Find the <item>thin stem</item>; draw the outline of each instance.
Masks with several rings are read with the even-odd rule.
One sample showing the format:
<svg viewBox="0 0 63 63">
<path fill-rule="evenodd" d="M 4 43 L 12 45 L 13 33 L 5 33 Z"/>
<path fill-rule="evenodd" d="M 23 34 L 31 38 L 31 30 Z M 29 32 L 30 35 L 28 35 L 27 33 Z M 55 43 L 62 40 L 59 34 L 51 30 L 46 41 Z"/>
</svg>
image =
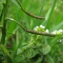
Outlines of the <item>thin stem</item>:
<svg viewBox="0 0 63 63">
<path fill-rule="evenodd" d="M 23 9 L 22 5 L 16 0 L 23 12 L 24 12 L 28 15 L 32 17 L 37 19 L 41 19 L 44 20 L 46 18 L 44 17 L 38 16 L 31 14 L 33 13 L 27 12 L 27 11 Z"/>
<path fill-rule="evenodd" d="M 5 42 L 6 30 L 6 24 L 7 20 L 6 22 L 5 18 L 7 14 L 6 15 L 7 7 L 7 0 L 5 4 L 3 4 L 4 9 L 3 7 L 3 16 L 2 14 L 3 18 L 2 17 L 3 21 L 3 25 L 2 32 L 2 36 L 1 41 L 3 45 Z"/>
<path fill-rule="evenodd" d="M 0 19 L 0 23 L 2 20 L 3 11 L 3 9 L 1 12 Z"/>
<path fill-rule="evenodd" d="M 9 18 L 5 19 L 8 20 L 10 20 L 12 21 L 19 25 L 24 31 L 29 33 L 38 35 L 49 36 L 53 37 L 57 36 L 57 35 L 50 33 L 43 32 L 39 32 L 32 30 L 28 30 L 28 29 L 23 27 L 20 23 L 15 20 L 12 20 Z"/>
</svg>

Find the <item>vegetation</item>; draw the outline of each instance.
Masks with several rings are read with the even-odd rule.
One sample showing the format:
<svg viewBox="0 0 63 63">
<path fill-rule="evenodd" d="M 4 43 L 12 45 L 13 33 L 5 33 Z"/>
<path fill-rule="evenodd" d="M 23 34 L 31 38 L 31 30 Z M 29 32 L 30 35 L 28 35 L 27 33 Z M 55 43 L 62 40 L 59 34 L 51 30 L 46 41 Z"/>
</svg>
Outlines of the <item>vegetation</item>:
<svg viewBox="0 0 63 63">
<path fill-rule="evenodd" d="M 63 63 L 63 7 L 62 3 L 63 5 L 63 0 L 33 0 L 33 3 L 32 0 L 0 0 L 0 63 Z"/>
</svg>

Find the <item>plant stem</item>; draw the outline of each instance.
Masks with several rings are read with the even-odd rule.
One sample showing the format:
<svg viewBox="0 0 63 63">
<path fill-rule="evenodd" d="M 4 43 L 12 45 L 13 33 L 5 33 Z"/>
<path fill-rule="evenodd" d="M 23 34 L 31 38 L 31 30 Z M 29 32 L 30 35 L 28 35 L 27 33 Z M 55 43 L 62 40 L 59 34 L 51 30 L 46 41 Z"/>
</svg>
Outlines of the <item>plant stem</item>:
<svg viewBox="0 0 63 63">
<path fill-rule="evenodd" d="M 9 18 L 5 19 L 8 20 L 10 20 L 14 22 L 20 26 L 24 31 L 32 34 L 40 35 L 53 37 L 57 36 L 57 35 L 50 33 L 43 32 L 39 32 L 32 30 L 28 30 L 28 29 L 23 27 L 20 23 L 13 19 L 12 20 Z"/>
<path fill-rule="evenodd" d="M 18 1 L 19 0 L 16 0 L 20 7 L 23 12 L 32 17 L 38 19 L 44 20 L 45 18 L 46 17 L 37 16 L 31 13 L 26 11 L 27 10 L 24 10 L 22 6 Z"/>
<path fill-rule="evenodd" d="M 6 30 L 6 23 L 7 19 L 6 21 L 5 18 L 7 14 L 6 11 L 7 13 L 7 0 L 6 1 L 5 5 L 4 3 L 3 6 L 3 16 L 2 14 L 3 19 L 2 17 L 3 23 L 2 34 L 1 43 L 4 44 L 5 42 Z"/>
</svg>

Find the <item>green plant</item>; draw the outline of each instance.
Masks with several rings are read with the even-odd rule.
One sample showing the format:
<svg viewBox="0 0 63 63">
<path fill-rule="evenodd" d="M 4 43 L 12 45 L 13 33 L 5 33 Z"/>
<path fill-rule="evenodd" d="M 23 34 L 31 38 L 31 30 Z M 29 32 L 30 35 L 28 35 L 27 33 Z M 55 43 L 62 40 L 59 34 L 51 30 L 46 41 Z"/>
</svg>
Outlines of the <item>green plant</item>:
<svg viewBox="0 0 63 63">
<path fill-rule="evenodd" d="M 55 23 L 57 22 L 52 22 L 51 20 L 53 15 L 54 9 L 56 6 L 56 2 L 57 4 L 58 0 L 54 0 L 52 6 L 48 11 L 45 17 L 37 16 L 38 15 L 40 15 L 45 5 L 45 1 L 43 0 L 42 1 L 40 0 L 40 2 L 43 2 L 43 7 L 41 9 L 40 8 L 38 9 L 36 13 L 37 13 L 37 15 L 32 14 L 32 13 L 25 10 L 24 11 L 25 6 L 27 10 L 28 9 L 30 8 L 26 6 L 29 6 L 29 4 L 31 9 L 30 12 L 33 8 L 32 7 L 31 1 L 29 0 L 17 1 L 19 0 L 1 0 L 0 2 L 1 6 L 0 19 L 0 24 L 1 22 L 0 27 L 1 33 L 0 38 L 1 36 L 0 45 L 0 63 L 62 63 L 63 61 L 63 49 L 62 51 L 63 47 L 62 48 L 63 44 L 63 30 L 61 29 L 63 24 L 62 20 L 59 24 L 58 22 L 57 25 Z M 38 5 L 37 3 L 39 0 L 36 2 L 35 0 L 34 3 L 33 1 L 35 8 L 37 4 Z M 11 10 L 10 8 L 12 7 L 10 6 L 11 4 L 15 7 L 13 9 L 13 6 Z M 59 17 L 58 20 L 59 18 L 61 19 L 57 21 L 60 21 L 62 18 Z M 38 13 L 38 11 L 39 9 L 41 10 Z M 51 26 L 51 22 L 53 23 Z M 14 6 L 16 5 L 19 7 Z M 29 20 L 30 22 L 27 21 Z M 31 28 L 32 30 L 29 29 Z M 25 15 L 26 13 L 26 17 Z M 61 14 L 60 16 L 62 16 Z M 22 21 L 23 20 L 25 21 Z M 46 26 L 43 26 L 44 25 Z"/>
</svg>

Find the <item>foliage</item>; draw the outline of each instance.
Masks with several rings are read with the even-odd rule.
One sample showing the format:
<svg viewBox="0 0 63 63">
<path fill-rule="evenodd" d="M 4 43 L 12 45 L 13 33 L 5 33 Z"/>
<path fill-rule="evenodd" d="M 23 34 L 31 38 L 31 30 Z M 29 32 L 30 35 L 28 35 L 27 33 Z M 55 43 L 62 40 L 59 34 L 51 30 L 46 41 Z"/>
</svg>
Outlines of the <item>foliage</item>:
<svg viewBox="0 0 63 63">
<path fill-rule="evenodd" d="M 63 27 L 62 28 L 63 24 L 63 14 L 62 7 L 63 1 L 57 0 L 33 0 L 33 3 L 32 0 L 0 0 L 0 63 L 63 63 L 63 29 L 62 31 Z M 40 16 L 45 16 L 43 17 Z"/>
</svg>

